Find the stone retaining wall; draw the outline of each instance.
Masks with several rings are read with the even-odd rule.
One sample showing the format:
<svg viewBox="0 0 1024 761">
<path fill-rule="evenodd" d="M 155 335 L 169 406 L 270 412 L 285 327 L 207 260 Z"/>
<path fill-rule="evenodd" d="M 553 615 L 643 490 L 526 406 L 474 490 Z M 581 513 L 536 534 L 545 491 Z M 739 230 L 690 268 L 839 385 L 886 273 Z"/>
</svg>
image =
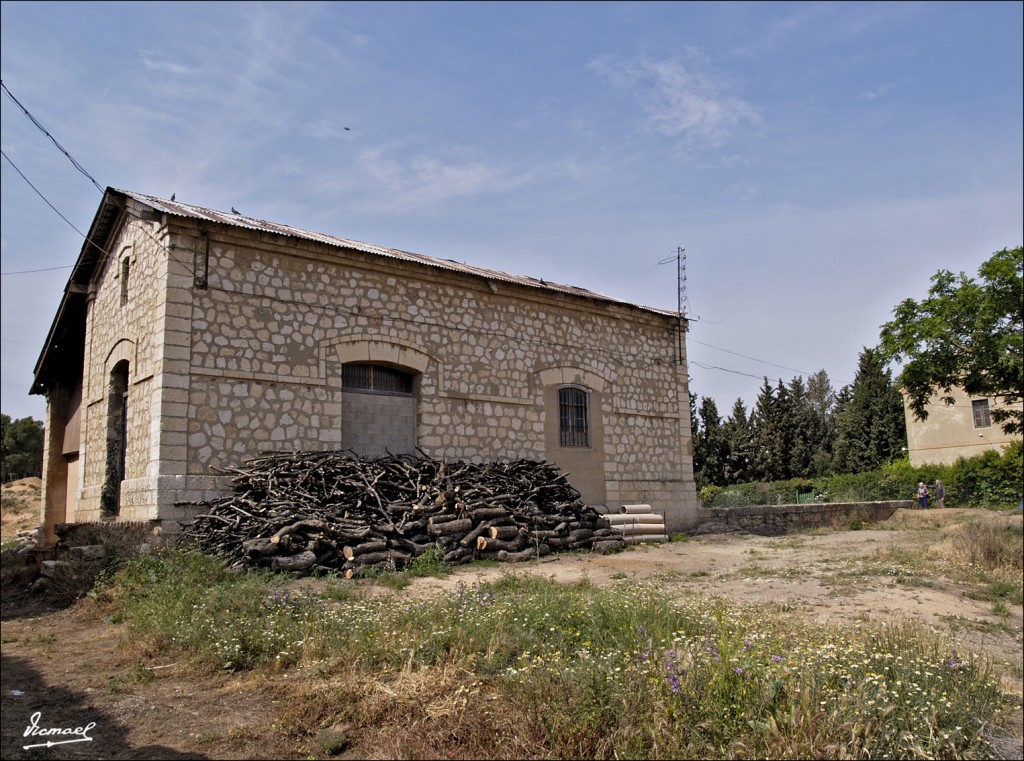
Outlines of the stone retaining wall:
<svg viewBox="0 0 1024 761">
<path fill-rule="evenodd" d="M 912 509 L 916 504 L 911 500 L 849 503 L 801 504 L 723 508 L 699 508 L 698 513 L 699 529 L 691 533 L 714 533 L 732 531 L 742 531 L 769 536 L 783 535 L 792 530 L 802 530 L 823 527 L 847 526 L 856 521 L 876 522 L 889 519 L 899 508 Z"/>
</svg>

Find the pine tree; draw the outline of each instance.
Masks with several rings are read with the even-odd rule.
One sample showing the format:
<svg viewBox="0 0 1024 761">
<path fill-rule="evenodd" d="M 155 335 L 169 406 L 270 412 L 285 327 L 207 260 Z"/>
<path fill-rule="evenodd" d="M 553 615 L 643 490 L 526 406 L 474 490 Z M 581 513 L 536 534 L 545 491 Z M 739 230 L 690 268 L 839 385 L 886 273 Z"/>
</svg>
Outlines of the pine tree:
<svg viewBox="0 0 1024 761">
<path fill-rule="evenodd" d="M 751 424 L 742 399 L 736 398 L 730 416 L 723 425 L 723 436 L 727 453 L 723 477 L 723 485 L 743 483 L 753 480 L 753 445 Z"/>
<path fill-rule="evenodd" d="M 807 384 L 807 403 L 809 407 L 813 430 L 812 439 L 814 443 L 809 467 L 806 475 L 810 477 L 823 476 L 831 472 L 831 464 L 835 435 L 835 416 L 836 396 L 826 371 L 823 369 L 809 377 Z"/>
<path fill-rule="evenodd" d="M 817 438 L 816 421 L 803 379 L 799 376 L 793 378 L 788 387 L 790 406 L 789 414 L 792 439 L 789 451 L 789 470 L 792 477 L 807 477 L 811 470 L 812 458 L 819 444 Z"/>
<path fill-rule="evenodd" d="M 702 397 L 699 413 L 700 417 L 700 424 L 694 447 L 694 464 L 695 478 L 698 488 L 709 485 L 724 485 L 726 464 L 728 456 L 727 444 L 716 404 L 712 398 Z"/>
<path fill-rule="evenodd" d="M 906 443 L 906 431 L 902 397 L 885 366 L 881 353 L 865 347 L 859 358 L 858 370 L 852 386 L 842 394 L 842 405 L 837 417 L 837 428 L 833 462 L 833 473 L 856 473 L 875 469 L 899 456 Z"/>
<path fill-rule="evenodd" d="M 790 477 L 788 453 L 792 444 L 791 403 L 789 392 L 780 379 L 777 389 L 773 390 L 766 377 L 752 414 L 753 459 L 754 473 L 756 479 L 766 481 L 783 480 Z"/>
</svg>

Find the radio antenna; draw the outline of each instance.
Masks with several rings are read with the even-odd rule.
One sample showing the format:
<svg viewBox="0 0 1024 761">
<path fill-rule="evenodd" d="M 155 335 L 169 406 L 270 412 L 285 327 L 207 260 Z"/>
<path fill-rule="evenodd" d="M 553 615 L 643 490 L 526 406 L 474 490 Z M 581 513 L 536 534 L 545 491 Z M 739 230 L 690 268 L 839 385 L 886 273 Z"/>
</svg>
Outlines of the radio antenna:
<svg viewBox="0 0 1024 761">
<path fill-rule="evenodd" d="M 678 246 L 675 254 L 660 261 L 658 265 L 667 264 L 675 260 L 677 268 L 677 349 L 676 361 L 678 365 L 683 362 L 684 345 L 684 313 L 688 313 L 689 309 L 687 294 L 686 258 L 685 247 Z"/>
</svg>

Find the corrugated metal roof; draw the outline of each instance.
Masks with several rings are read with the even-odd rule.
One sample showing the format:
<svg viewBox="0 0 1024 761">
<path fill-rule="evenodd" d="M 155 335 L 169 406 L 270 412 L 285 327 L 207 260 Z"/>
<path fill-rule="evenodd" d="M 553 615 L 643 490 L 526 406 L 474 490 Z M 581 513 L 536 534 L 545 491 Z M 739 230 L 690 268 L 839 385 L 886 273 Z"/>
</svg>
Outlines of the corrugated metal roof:
<svg viewBox="0 0 1024 761">
<path fill-rule="evenodd" d="M 417 263 L 449 271 L 467 274 L 486 279 L 557 292 L 579 297 L 624 305 L 659 314 L 675 317 L 677 313 L 629 302 L 583 288 L 555 283 L 531 277 L 511 274 L 458 262 L 371 244 L 258 219 L 238 213 L 229 213 L 124 190 L 116 190 L 163 213 L 313 241 L 390 258 Z"/>
</svg>

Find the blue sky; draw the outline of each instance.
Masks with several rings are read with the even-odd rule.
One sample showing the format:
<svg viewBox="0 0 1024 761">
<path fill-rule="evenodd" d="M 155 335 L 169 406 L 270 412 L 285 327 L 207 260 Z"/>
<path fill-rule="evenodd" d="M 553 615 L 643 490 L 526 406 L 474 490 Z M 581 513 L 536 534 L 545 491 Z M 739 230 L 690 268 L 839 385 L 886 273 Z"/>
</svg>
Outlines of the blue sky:
<svg viewBox="0 0 1024 761">
<path fill-rule="evenodd" d="M 852 381 L 861 348 L 876 345 L 880 326 L 904 297 L 922 297 L 939 268 L 973 273 L 994 250 L 1021 245 L 1024 207 L 1022 4 L 1014 2 L 862 3 L 469 3 L 108 3 L 2 2 L 0 60 L 4 85 L 100 184 L 161 196 L 368 242 L 588 288 L 653 307 L 676 308 L 676 266 L 659 263 L 686 247 L 691 389 L 715 399 L 724 418 L 737 397 L 752 405 L 764 377 L 788 380 L 825 369 L 836 389 Z M 83 239 L 15 172 L 14 165 L 77 230 L 87 231 L 101 195 L 4 92 L 2 102 L 1 295 L 2 412 L 43 419 L 44 400 L 26 395 L 34 365 Z"/>
</svg>

